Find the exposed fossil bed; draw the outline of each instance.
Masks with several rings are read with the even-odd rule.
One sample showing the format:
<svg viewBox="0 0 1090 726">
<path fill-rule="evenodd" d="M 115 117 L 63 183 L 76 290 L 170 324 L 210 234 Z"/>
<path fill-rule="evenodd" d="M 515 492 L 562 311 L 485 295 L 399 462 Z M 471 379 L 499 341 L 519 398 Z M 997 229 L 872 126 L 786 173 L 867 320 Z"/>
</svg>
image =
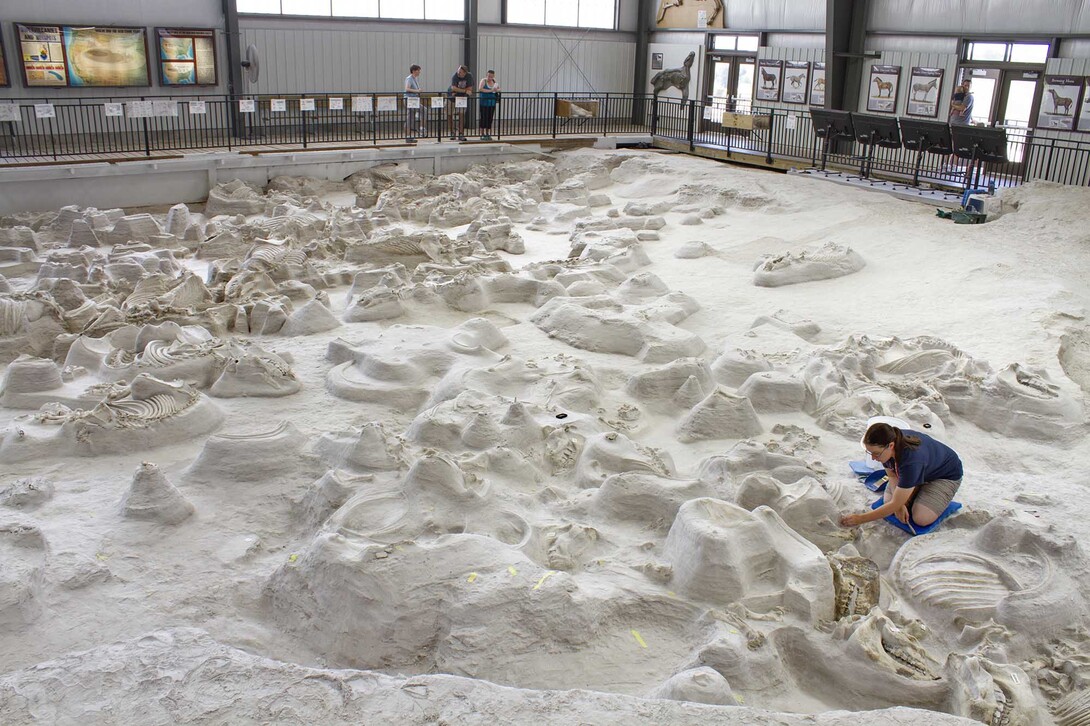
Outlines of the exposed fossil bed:
<svg viewBox="0 0 1090 726">
<path fill-rule="evenodd" d="M 430 178 L 391 164 L 337 182 L 278 177 L 264 190 L 235 180 L 214 188 L 205 205 L 136 210 L 67 208 L 0 218 L 0 723 L 379 723 L 948 724 L 1075 725 L 1090 721 L 1088 601 L 1085 395 L 1090 388 L 1090 244 L 1084 222 L 1090 190 L 1035 184 L 1003 193 L 1002 216 L 982 226 L 955 226 L 928 207 L 842 187 L 667 154 L 583 150 Z M 913 539 L 882 521 L 846 530 L 837 519 L 874 499 L 849 470 L 868 416 L 894 416 L 951 444 L 966 462 L 961 511 L 934 533 Z"/>
</svg>

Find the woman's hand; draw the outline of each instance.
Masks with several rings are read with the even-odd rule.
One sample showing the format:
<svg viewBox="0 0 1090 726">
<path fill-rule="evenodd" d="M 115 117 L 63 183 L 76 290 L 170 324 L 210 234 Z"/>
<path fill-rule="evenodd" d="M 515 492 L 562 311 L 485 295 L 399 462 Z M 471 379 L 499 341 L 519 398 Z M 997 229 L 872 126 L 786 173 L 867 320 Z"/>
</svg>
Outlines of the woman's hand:
<svg viewBox="0 0 1090 726">
<path fill-rule="evenodd" d="M 864 515 L 860 514 L 847 514 L 840 517 L 840 524 L 845 527 L 856 527 L 865 522 Z"/>
</svg>

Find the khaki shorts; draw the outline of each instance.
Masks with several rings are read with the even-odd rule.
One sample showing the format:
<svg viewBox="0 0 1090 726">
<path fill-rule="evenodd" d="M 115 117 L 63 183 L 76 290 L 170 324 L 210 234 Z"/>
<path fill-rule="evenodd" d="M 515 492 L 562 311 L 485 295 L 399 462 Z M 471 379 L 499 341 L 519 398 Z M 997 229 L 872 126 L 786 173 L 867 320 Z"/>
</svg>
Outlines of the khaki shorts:
<svg viewBox="0 0 1090 726">
<path fill-rule="evenodd" d="M 938 479 L 930 481 L 919 486 L 911 505 L 923 505 L 936 514 L 941 514 L 952 501 L 961 484 L 961 480 Z"/>
</svg>

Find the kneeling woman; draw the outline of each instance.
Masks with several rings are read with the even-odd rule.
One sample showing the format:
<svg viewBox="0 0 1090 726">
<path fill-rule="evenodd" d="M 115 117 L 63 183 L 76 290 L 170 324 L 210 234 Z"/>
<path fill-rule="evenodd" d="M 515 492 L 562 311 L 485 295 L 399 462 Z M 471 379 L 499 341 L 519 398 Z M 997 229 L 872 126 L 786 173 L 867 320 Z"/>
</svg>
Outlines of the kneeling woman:
<svg viewBox="0 0 1090 726">
<path fill-rule="evenodd" d="M 895 514 L 900 521 L 920 526 L 932 524 L 945 510 L 952 500 L 960 485 L 963 474 L 962 461 L 951 448 L 923 433 L 910 430 L 903 430 L 885 423 L 876 423 L 869 427 L 863 439 L 864 447 L 870 455 L 884 466 L 889 482 L 885 489 L 883 506 L 865 513 L 843 515 L 840 524 L 850 527 Z"/>
</svg>

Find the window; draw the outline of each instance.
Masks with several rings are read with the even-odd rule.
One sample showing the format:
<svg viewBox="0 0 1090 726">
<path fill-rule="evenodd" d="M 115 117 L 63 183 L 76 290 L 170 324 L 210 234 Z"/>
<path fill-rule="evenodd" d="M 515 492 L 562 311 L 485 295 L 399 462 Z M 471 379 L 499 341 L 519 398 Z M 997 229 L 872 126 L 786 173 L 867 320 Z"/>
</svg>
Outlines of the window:
<svg viewBox="0 0 1090 726">
<path fill-rule="evenodd" d="M 506 22 L 512 24 L 545 25 L 590 28 L 614 29 L 616 25 L 616 0 L 506 0 Z"/>
<path fill-rule="evenodd" d="M 981 62 L 1001 62 L 1043 64 L 1047 61 L 1050 47 L 1048 43 L 1018 42 L 979 42 L 974 41 L 966 43 L 965 60 Z"/>
<path fill-rule="evenodd" d="M 238 12 L 244 14 L 297 15 L 302 16 L 399 19 L 418 20 L 445 20 L 462 21 L 464 17 L 464 0 L 237 0 Z"/>
<path fill-rule="evenodd" d="M 759 45 L 759 37 L 754 35 L 717 34 L 713 36 L 713 45 L 712 50 L 717 51 L 731 51 L 752 52 L 757 50 Z"/>
</svg>

